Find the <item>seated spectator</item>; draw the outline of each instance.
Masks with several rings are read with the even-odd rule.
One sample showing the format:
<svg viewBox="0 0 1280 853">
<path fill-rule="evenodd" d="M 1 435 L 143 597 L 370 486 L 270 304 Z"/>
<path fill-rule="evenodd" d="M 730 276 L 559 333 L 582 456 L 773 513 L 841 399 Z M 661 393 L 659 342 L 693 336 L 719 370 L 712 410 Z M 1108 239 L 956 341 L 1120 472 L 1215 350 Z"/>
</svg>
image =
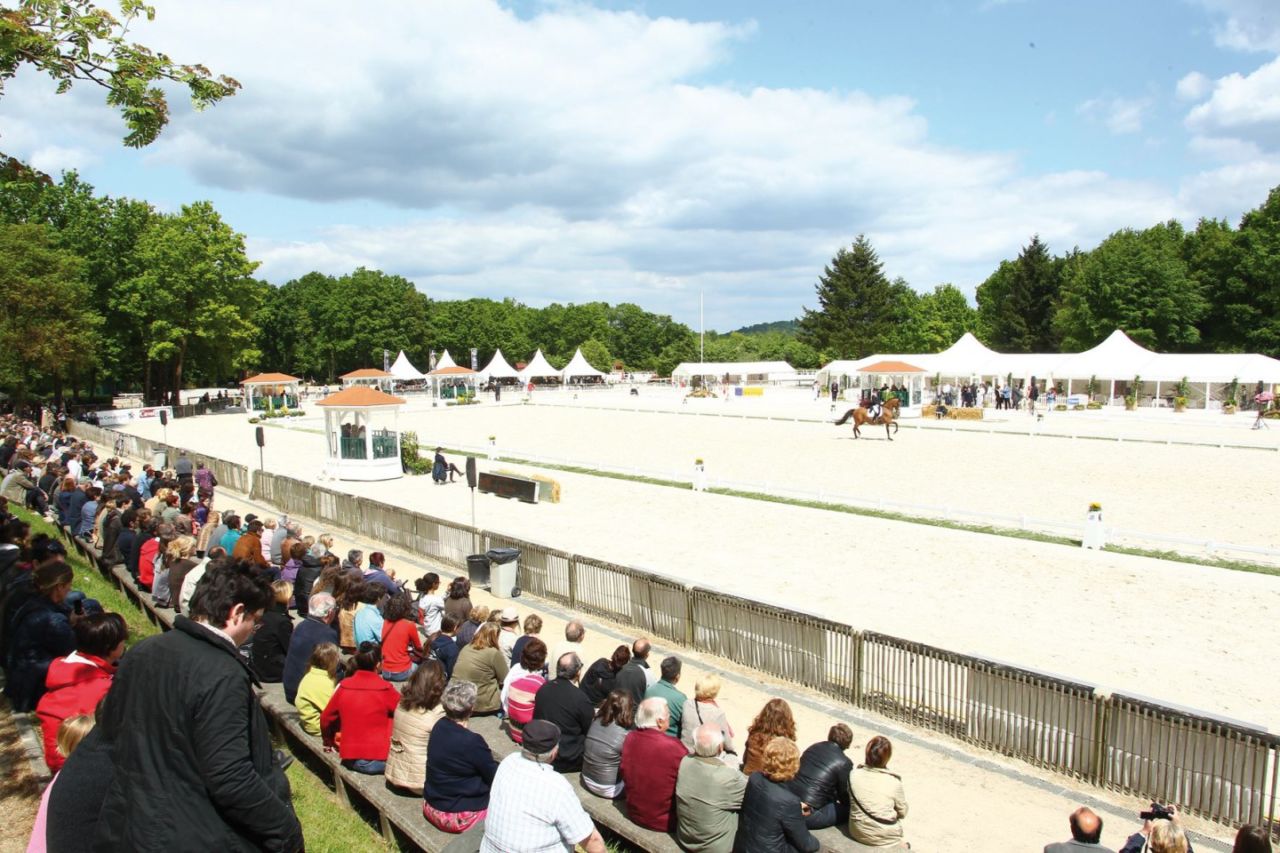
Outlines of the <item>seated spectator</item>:
<svg viewBox="0 0 1280 853">
<path fill-rule="evenodd" d="M 430 649 L 432 657 L 441 662 L 445 669 L 447 679 L 452 679 L 453 669 L 459 653 L 459 648 L 454 637 L 457 631 L 457 623 L 454 617 L 448 614 L 444 614 L 441 619 L 441 625 L 440 630 L 432 640 Z"/>
<path fill-rule="evenodd" d="M 171 603 L 176 613 L 183 613 L 183 604 L 180 594 L 187 576 L 199 563 L 194 557 L 196 541 L 192 536 L 179 536 L 170 542 L 165 552 L 169 563 L 169 575 L 168 579 Z"/>
<path fill-rule="evenodd" d="M 1152 802 L 1150 813 L 1152 817 L 1144 817 L 1144 823 L 1140 831 L 1131 835 L 1120 849 L 1120 853 L 1193 853 L 1190 843 L 1186 838 L 1180 827 L 1180 816 L 1176 807 L 1172 805 L 1164 806 L 1157 802 Z M 1153 815 L 1165 813 L 1171 814 L 1171 819 L 1162 819 Z M 1161 830 L 1157 838 L 1157 828 Z"/>
<path fill-rule="evenodd" d="M 581 660 L 586 660 L 586 653 L 583 647 L 583 642 L 585 635 L 585 628 L 579 620 L 572 620 L 566 624 L 564 631 L 564 641 L 557 644 L 547 659 L 553 664 L 565 654 L 572 652 L 577 654 Z"/>
<path fill-rule="evenodd" d="M 468 617 L 460 623 L 456 638 L 457 643 L 460 649 L 469 644 L 482 625 L 487 622 L 490 614 L 490 607 L 483 605 L 479 605 L 471 609 Z"/>
<path fill-rule="evenodd" d="M 516 640 L 519 638 L 519 622 L 518 611 L 512 607 L 506 607 L 499 614 L 499 623 L 500 627 L 499 640 L 499 647 L 506 658 L 510 661 Z"/>
<path fill-rule="evenodd" d="M 384 617 L 381 632 L 381 645 L 383 657 L 382 677 L 387 681 L 398 682 L 406 681 L 412 675 L 423 655 L 423 649 L 416 621 L 412 618 L 414 614 L 413 602 L 404 591 L 398 591 L 384 603 Z"/>
<path fill-rule="evenodd" d="M 762 749 L 761 770 L 748 776 L 741 809 L 741 815 L 733 849 L 737 853 L 772 853 L 789 850 L 814 853 L 822 847 L 806 826 L 801 801 L 787 786 L 799 768 L 800 754 L 793 740 L 777 735 Z"/>
<path fill-rule="evenodd" d="M 355 618 L 358 611 L 363 606 L 364 584 L 359 580 L 351 580 L 345 573 L 341 573 L 335 580 L 334 594 L 340 605 L 337 621 L 340 648 L 346 654 L 354 653 L 356 643 L 355 638 Z"/>
<path fill-rule="evenodd" d="M 506 757 L 499 766 L 493 781 L 481 851 L 536 851 L 569 850 L 579 846 L 589 853 L 603 853 L 606 849 L 602 838 L 568 782 L 552 769 L 562 735 L 553 723 L 536 719 L 528 725 L 522 750 Z"/>
<path fill-rule="evenodd" d="M 583 761 L 581 780 L 583 787 L 597 796 L 612 799 L 622 795 L 624 786 L 620 778 L 621 747 L 634 725 L 635 707 L 627 691 L 619 689 L 610 693 L 601 704 L 589 729 L 584 744 Z"/>
<path fill-rule="evenodd" d="M 88 714 L 79 714 L 67 718 L 61 722 L 55 736 L 55 746 L 59 767 L 71 755 L 79 744 L 94 727 L 94 718 Z M 48 812 L 53 786 L 58 781 L 56 777 L 45 787 L 35 819 L 27 849 L 29 853 L 48 850 Z"/>
<path fill-rule="evenodd" d="M 761 769 L 762 765 L 764 747 L 776 736 L 785 737 L 794 741 L 796 728 L 794 718 L 789 705 L 785 700 L 778 698 L 770 699 L 748 728 L 748 735 L 743 755 L 741 770 L 746 776 Z"/>
<path fill-rule="evenodd" d="M 447 597 L 444 604 L 445 613 L 454 617 L 458 626 L 461 627 L 469 618 L 472 608 L 472 603 L 469 596 L 471 586 L 468 577 L 456 577 L 450 584 Z"/>
<path fill-rule="evenodd" d="M 628 645 L 622 644 L 617 647 L 609 658 L 599 658 L 587 670 L 581 681 L 582 689 L 594 706 L 598 706 L 612 691 L 615 686 L 618 672 L 630 662 L 631 654 Z"/>
<path fill-rule="evenodd" d="M 424 661 L 413 673 L 405 685 L 395 712 L 389 753 L 385 773 L 388 782 L 422 797 L 426 771 L 428 743 L 432 729 L 445 713 L 440 703 L 446 683 L 444 668 L 438 661 Z"/>
<path fill-rule="evenodd" d="M 418 620 L 428 638 L 432 638 L 440 629 L 441 618 L 444 614 L 444 597 L 439 593 L 440 577 L 436 572 L 429 572 L 415 581 L 415 588 L 418 594 L 415 601 L 418 612 Z"/>
<path fill-rule="evenodd" d="M 288 553 L 281 570 L 281 579 L 296 584 L 298 574 L 303 565 L 303 559 L 308 549 L 299 541 L 293 541 L 290 545 Z"/>
<path fill-rule="evenodd" d="M 224 517 L 227 529 L 219 541 L 210 543 L 211 547 L 215 545 L 223 548 L 229 556 L 233 554 L 236 546 L 243 533 L 241 528 L 242 522 L 240 517 L 232 513 Z"/>
<path fill-rule="evenodd" d="M 560 743 L 554 766 L 558 772 L 577 772 L 581 767 L 585 738 L 594 718 L 594 707 L 577 685 L 582 668 L 582 662 L 576 653 L 568 652 L 559 659 L 556 667 L 557 677 L 543 686 L 535 696 L 533 717 L 555 723 L 560 731 Z"/>
<path fill-rule="evenodd" d="M 444 832 L 463 833 L 485 817 L 488 808 L 490 789 L 498 766 L 483 736 L 468 730 L 467 723 L 475 706 L 477 694 L 476 686 L 468 681 L 456 679 L 449 682 L 443 693 L 442 702 L 445 716 L 433 726 L 428 742 L 423 812 L 428 822 Z"/>
<path fill-rule="evenodd" d="M 852 741 L 853 733 L 847 725 L 840 723 L 832 726 L 825 741 L 811 745 L 802 754 L 798 771 L 787 787 L 810 809 L 805 822 L 811 830 L 846 824 L 849 817 L 848 782 L 853 765 L 845 753 Z"/>
<path fill-rule="evenodd" d="M 510 670 L 504 681 L 501 696 L 501 701 L 509 736 L 517 743 L 521 743 L 523 726 L 533 719 L 536 694 L 548 682 L 542 673 L 545 667 L 546 645 L 536 639 L 525 644 L 521 661 Z"/>
<path fill-rule="evenodd" d="M 908 809 L 901 778 L 885 769 L 892 755 L 892 745 L 888 738 L 876 735 L 866 744 L 865 764 L 857 767 L 850 776 L 850 812 L 849 833 L 854 840 L 871 847 L 906 849 L 902 822 L 907 815 Z"/>
<path fill-rule="evenodd" d="M 629 818 L 637 825 L 660 832 L 671 832 L 675 827 L 675 790 L 680 763 L 688 753 L 679 739 L 666 736 L 670 721 L 669 704 L 663 699 L 655 697 L 642 701 L 636 713 L 636 730 L 629 733 L 623 744 L 620 763 L 620 775 Z"/>
<path fill-rule="evenodd" d="M 210 566 L 228 561 L 225 551 L 219 546 L 210 549 L 206 559 L 199 563 L 186 574 L 179 596 L 179 604 L 184 615 L 189 615 L 190 609 L 190 603 L 196 588 Z"/>
<path fill-rule="evenodd" d="M 316 736 L 321 736 L 321 715 L 332 698 L 338 683 L 342 660 L 340 651 L 335 643 L 326 641 L 314 646 L 310 654 L 307 671 L 297 686 L 293 703 L 298 710 L 300 723 L 305 732 Z"/>
<path fill-rule="evenodd" d="M 262 521 L 255 519 L 247 525 L 244 533 L 238 537 L 229 553 L 233 560 L 248 562 L 261 569 L 268 569 L 272 563 L 263 555 L 263 544 L 262 537 L 264 526 Z"/>
<path fill-rule="evenodd" d="M 369 557 L 369 566 L 363 569 L 364 582 L 381 586 L 387 595 L 395 595 L 401 591 L 401 587 L 387 572 L 385 566 L 385 555 L 381 552 L 372 552 Z"/>
<path fill-rule="evenodd" d="M 740 812 L 748 778 L 722 761 L 724 738 L 722 729 L 715 722 L 707 722 L 693 731 L 694 753 L 683 760 L 679 769 L 676 789 L 677 839 L 683 849 L 700 853 L 731 853 L 737 831 Z"/>
<path fill-rule="evenodd" d="M 1270 839 L 1270 833 L 1266 827 L 1247 824 L 1240 827 L 1235 838 L 1232 853 L 1272 853 L 1272 845 Z"/>
<path fill-rule="evenodd" d="M 511 655 L 510 662 L 513 666 L 519 662 L 524 644 L 538 636 L 542 628 L 542 618 L 536 614 L 529 614 L 524 620 L 524 634 L 516 638 Z"/>
<path fill-rule="evenodd" d="M 278 683 L 282 681 L 285 663 L 294 627 L 288 608 L 288 603 L 292 596 L 292 585 L 285 581 L 277 580 L 271 584 L 274 600 L 264 613 L 252 644 L 251 666 L 262 683 Z"/>
<path fill-rule="evenodd" d="M 638 638 L 632 645 L 630 662 L 621 669 L 616 678 L 615 687 L 625 689 L 632 695 L 633 705 L 638 706 L 643 699 L 649 686 L 656 681 L 656 677 L 650 671 L 647 660 L 650 650 L 650 642 L 644 638 Z"/>
<path fill-rule="evenodd" d="M 308 616 L 296 625 L 291 636 L 282 674 L 282 679 L 286 700 L 293 703 L 300 683 L 308 668 L 313 649 L 323 643 L 338 643 L 338 633 L 332 626 L 337 612 L 337 603 L 332 595 L 322 592 L 311 595 L 308 607 Z"/>
<path fill-rule="evenodd" d="M 385 589 L 378 583 L 366 583 L 361 586 L 360 603 L 355 612 L 353 623 L 353 639 L 357 646 L 367 642 L 380 643 L 384 619 L 381 610 L 382 604 L 386 597 Z"/>
<path fill-rule="evenodd" d="M 64 562 L 57 560 L 39 565 L 31 573 L 32 593 L 12 613 L 9 624 L 9 636 L 6 646 L 6 679 L 4 691 L 16 712 L 33 711 L 45 691 L 47 672 L 54 659 L 75 651 L 76 639 L 71 627 L 72 609 L 64 602 L 72 590 L 73 570 Z"/>
<path fill-rule="evenodd" d="M 1102 820 L 1097 814 L 1087 807 L 1080 807 L 1070 815 L 1069 820 L 1072 841 L 1053 843 L 1045 846 L 1044 853 L 1115 853 L 1108 848 L 1102 847 L 1100 843 L 1103 825 Z"/>
<path fill-rule="evenodd" d="M 97 613 L 80 618 L 72 628 L 75 638 L 75 651 L 50 663 L 46 680 L 46 691 L 35 708 L 41 725 L 45 748 L 45 758 L 50 770 L 56 772 L 61 769 L 65 756 L 58 749 L 58 730 L 63 721 L 80 714 L 92 714 L 109 688 L 116 669 L 116 663 L 124 652 L 128 629 L 124 618 L 116 613 Z"/>
<path fill-rule="evenodd" d="M 679 739 L 681 731 L 681 718 L 687 697 L 675 686 L 681 676 L 682 664 L 677 656 L 667 656 L 660 664 L 661 679 L 648 688 L 644 698 L 661 698 L 668 703 L 670 713 L 667 734 Z"/>
<path fill-rule="evenodd" d="M 353 668 L 338 686 L 321 715 L 321 729 L 326 747 L 337 746 L 343 765 L 357 772 L 373 775 L 383 773 L 387 759 L 394 715 L 400 696 L 396 689 L 378 675 L 381 659 L 377 643 L 366 642 L 361 644 L 352 661 Z M 341 738 L 335 737 L 341 731 Z"/>
<path fill-rule="evenodd" d="M 508 671 L 507 664 L 498 647 L 498 626 L 487 622 L 476 634 L 472 642 L 461 649 L 454 666 L 452 678 L 471 682 L 478 690 L 473 710 L 474 715 L 494 715 L 501 710 L 501 688 Z M 486 608 L 478 607 L 473 614 Z"/>
<path fill-rule="evenodd" d="M 137 557 L 135 561 L 137 569 L 136 583 L 140 590 L 147 592 L 151 592 L 154 582 L 157 562 L 162 553 L 160 532 L 162 523 L 157 517 L 150 517 L 140 529 L 140 534 L 137 541 Z"/>
<path fill-rule="evenodd" d="M 321 560 L 313 555 L 304 542 L 293 544 L 291 550 L 291 558 L 299 562 L 295 583 L 295 596 L 296 606 L 299 616 L 306 618 L 308 614 L 309 599 L 313 592 L 318 591 L 314 588 L 322 570 Z M 296 557 L 292 556 L 297 553 L 301 548 L 301 554 Z"/>
<path fill-rule="evenodd" d="M 698 728 L 707 723 L 715 723 L 720 729 L 723 736 L 723 754 L 733 756 L 737 754 L 733 739 L 733 731 L 724 712 L 718 705 L 716 701 L 721 689 L 721 679 L 715 673 L 708 673 L 695 682 L 695 696 L 684 703 L 681 718 L 681 738 L 687 748 L 693 750 L 693 734 Z"/>
</svg>

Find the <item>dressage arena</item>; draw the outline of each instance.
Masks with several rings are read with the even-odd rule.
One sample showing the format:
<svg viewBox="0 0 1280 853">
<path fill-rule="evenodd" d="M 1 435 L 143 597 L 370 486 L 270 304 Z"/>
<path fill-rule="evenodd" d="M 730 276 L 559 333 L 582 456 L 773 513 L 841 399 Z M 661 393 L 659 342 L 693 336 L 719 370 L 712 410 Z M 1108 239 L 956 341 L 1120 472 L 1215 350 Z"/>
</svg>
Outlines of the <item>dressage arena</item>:
<svg viewBox="0 0 1280 853">
<path fill-rule="evenodd" d="M 478 494 L 475 522 L 491 530 L 960 652 L 975 654 L 1276 729 L 1280 726 L 1280 685 L 1266 677 L 1280 613 L 1280 577 L 1071 547 L 552 470 L 563 487 L 562 503 L 530 505 Z M 999 514 L 1081 522 L 1090 501 L 1102 503 L 1108 524 L 1158 535 L 1194 537 L 1271 548 L 1280 547 L 1280 534 L 1270 523 L 1279 509 L 1280 453 L 1270 450 L 1221 448 L 1217 443 L 1280 446 L 1280 430 L 1249 432 L 1251 417 L 1139 415 L 1130 420 L 1057 413 L 1040 428 L 1098 436 L 1143 434 L 1156 441 L 1206 441 L 1208 446 L 1027 436 L 1022 412 L 973 432 L 908 421 L 890 443 L 872 426 L 855 442 L 849 427 L 834 428 L 829 403 L 797 391 L 765 400 L 690 400 L 644 388 L 639 399 L 622 390 L 588 393 L 537 391 L 532 406 L 508 401 L 454 409 L 414 398 L 400 414 L 399 429 L 417 431 L 423 449 L 488 446 L 491 434 L 501 455 L 553 457 L 567 464 L 629 466 L 642 475 L 691 477 L 695 458 L 704 458 L 709 475 L 768 486 L 961 508 Z M 324 483 L 334 488 L 463 523 L 471 521 L 471 497 L 464 483 L 437 487 L 425 476 L 380 483 Z M 215 415 L 170 422 L 168 443 L 258 467 L 254 430 L 244 415 Z M 266 469 L 301 479 L 316 479 L 324 466 L 322 420 L 310 415 L 266 430 Z M 160 423 L 143 421 L 127 429 L 150 438 L 162 438 Z M 710 416 L 725 412 L 810 419 L 797 421 Z M 481 461 L 481 469 L 523 470 L 529 466 Z"/>
</svg>

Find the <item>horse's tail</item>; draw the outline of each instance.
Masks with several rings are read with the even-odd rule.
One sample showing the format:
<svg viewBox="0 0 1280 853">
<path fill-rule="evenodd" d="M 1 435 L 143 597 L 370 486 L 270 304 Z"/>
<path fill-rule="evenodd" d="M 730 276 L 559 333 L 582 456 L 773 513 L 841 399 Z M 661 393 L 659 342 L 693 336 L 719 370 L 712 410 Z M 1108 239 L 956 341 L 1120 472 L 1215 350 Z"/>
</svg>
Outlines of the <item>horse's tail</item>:
<svg viewBox="0 0 1280 853">
<path fill-rule="evenodd" d="M 851 408 L 838 420 L 834 422 L 836 426 L 844 425 L 846 423 L 851 419 L 857 409 L 855 408 Z"/>
</svg>

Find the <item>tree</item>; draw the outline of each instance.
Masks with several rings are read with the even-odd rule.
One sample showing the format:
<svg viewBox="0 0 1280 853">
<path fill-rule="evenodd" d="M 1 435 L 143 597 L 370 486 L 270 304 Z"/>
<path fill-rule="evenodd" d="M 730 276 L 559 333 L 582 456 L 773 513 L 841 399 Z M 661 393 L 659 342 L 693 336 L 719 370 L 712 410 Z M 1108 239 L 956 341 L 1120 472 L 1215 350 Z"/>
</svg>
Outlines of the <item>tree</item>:
<svg viewBox="0 0 1280 853">
<path fill-rule="evenodd" d="M 850 249 L 841 248 L 821 276 L 816 287 L 819 306 L 817 310 L 804 309 L 799 340 L 836 358 L 859 358 L 881 349 L 901 317 L 901 294 L 883 273 L 883 266 L 866 235 L 859 235 Z"/>
<path fill-rule="evenodd" d="M 606 346 L 593 338 L 587 340 L 582 344 L 581 349 L 583 356 L 591 366 L 603 372 L 608 373 L 612 371 L 614 360 Z"/>
<path fill-rule="evenodd" d="M 51 228 L 41 225 L 0 225 L 0 356 L 0 383 L 13 391 L 15 409 L 21 408 L 28 394 L 41 383 L 50 383 L 57 394 L 64 379 L 78 372 L 83 373 L 93 364 L 95 334 L 103 319 L 92 308 L 91 290 L 83 278 L 83 264 L 72 252 L 56 247 Z"/>
<path fill-rule="evenodd" d="M 1052 258 L 1046 246 L 1036 234 L 1014 262 L 1003 261 L 997 271 L 977 288 L 978 320 L 984 341 L 993 348 L 1016 352 L 1049 352 L 1058 349 L 1059 341 L 1053 325 L 1061 284 L 1062 261 Z"/>
<path fill-rule="evenodd" d="M 119 110 L 129 130 L 123 141 L 130 147 L 144 147 L 155 140 L 169 120 L 167 96 L 157 83 L 170 82 L 187 87 L 194 108 L 201 110 L 235 94 L 241 84 L 224 74 L 216 77 L 202 64 L 180 64 L 164 54 L 126 39 L 131 25 L 140 18 L 154 20 L 155 9 L 139 0 L 120 0 L 121 20 L 87 0 L 23 0 L 15 5 L 0 6 L 0 95 L 6 81 L 13 78 L 21 67 L 28 64 L 57 81 L 60 95 L 79 82 L 90 82 L 106 90 L 106 102 Z"/>
<path fill-rule="evenodd" d="M 1180 224 L 1172 221 L 1140 232 L 1128 229 L 1115 232 L 1086 257 L 1065 284 L 1057 324 L 1067 348 L 1083 350 L 1096 344 L 1117 328 L 1124 330 L 1134 341 L 1145 346 L 1165 351 L 1182 349 L 1200 342 L 1197 324 L 1206 309 L 1199 283 L 1190 275 L 1182 254 L 1184 234 Z"/>
<path fill-rule="evenodd" d="M 1206 301 L 1206 309 L 1199 326 L 1203 343 L 1214 352 L 1243 351 L 1260 324 L 1261 314 L 1258 303 L 1251 293 L 1242 269 L 1243 256 L 1239 234 L 1225 220 L 1201 219 L 1194 231 L 1187 234 L 1183 244 L 1183 256 L 1187 264 L 1188 274 L 1196 281 Z"/>
<path fill-rule="evenodd" d="M 1243 216 L 1237 236 L 1240 256 L 1238 275 L 1244 287 L 1227 291 L 1235 298 L 1229 305 L 1247 305 L 1251 310 L 1232 310 L 1239 333 L 1244 335 L 1251 350 L 1280 355 L 1280 186 L 1271 191 L 1263 204 Z"/>
<path fill-rule="evenodd" d="M 930 293 L 920 294 L 911 307 L 911 313 L 904 325 L 900 345 L 894 349 L 901 352 L 938 352 L 948 347 L 966 332 L 973 332 L 977 327 L 977 313 L 969 304 L 965 296 L 957 287 L 949 283 L 939 285 Z"/>
</svg>

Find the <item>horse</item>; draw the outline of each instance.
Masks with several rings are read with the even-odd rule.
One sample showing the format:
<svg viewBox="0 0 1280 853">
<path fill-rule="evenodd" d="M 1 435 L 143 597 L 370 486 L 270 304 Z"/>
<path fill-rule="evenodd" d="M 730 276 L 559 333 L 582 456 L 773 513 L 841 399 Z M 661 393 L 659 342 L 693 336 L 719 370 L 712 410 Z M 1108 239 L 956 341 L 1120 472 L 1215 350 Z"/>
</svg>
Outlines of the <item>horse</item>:
<svg viewBox="0 0 1280 853">
<path fill-rule="evenodd" d="M 886 438 L 892 442 L 892 433 L 896 433 L 898 429 L 897 419 L 899 411 L 900 401 L 895 397 L 891 397 L 883 402 L 881 415 L 873 419 L 869 414 L 868 409 L 862 406 L 850 409 L 838 420 L 834 422 L 836 426 L 845 425 L 852 417 L 853 425 L 853 432 L 855 439 L 860 437 L 860 427 L 864 425 L 884 425 L 886 429 Z"/>
</svg>

